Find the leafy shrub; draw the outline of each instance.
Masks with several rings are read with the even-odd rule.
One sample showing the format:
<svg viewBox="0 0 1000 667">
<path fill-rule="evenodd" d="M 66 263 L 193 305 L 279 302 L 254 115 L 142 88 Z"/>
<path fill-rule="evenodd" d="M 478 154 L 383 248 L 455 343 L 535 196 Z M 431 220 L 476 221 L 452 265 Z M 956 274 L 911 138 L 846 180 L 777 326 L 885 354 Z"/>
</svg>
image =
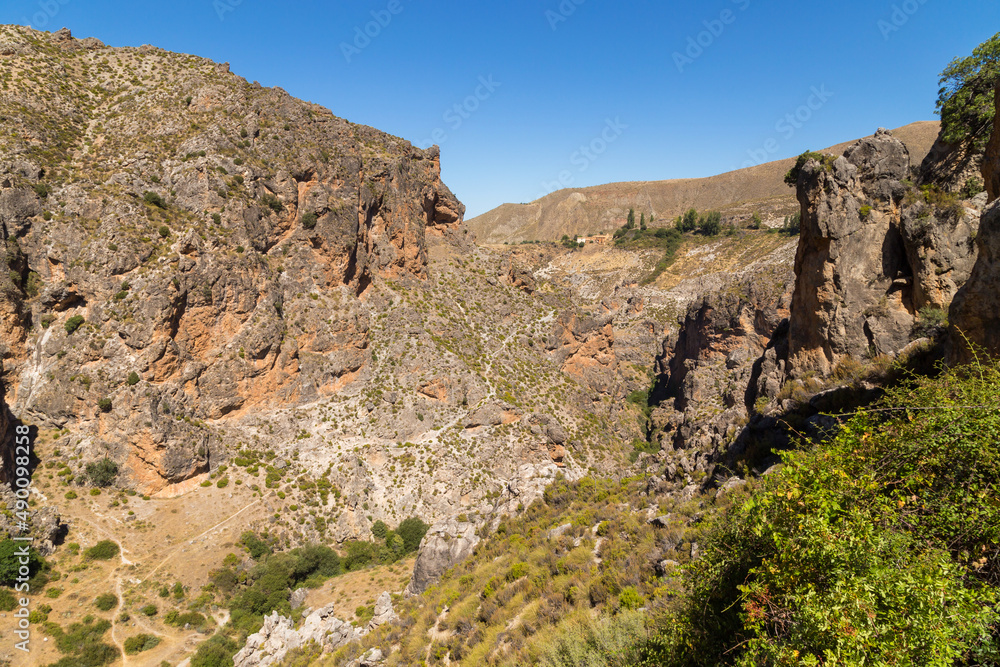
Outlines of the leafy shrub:
<svg viewBox="0 0 1000 667">
<path fill-rule="evenodd" d="M 998 654 L 998 583 L 1000 579 L 1000 504 L 981 501 L 1000 496 L 1000 414 L 992 407 L 1000 390 L 1000 367 L 975 365 L 888 391 L 882 411 L 862 412 L 845 424 L 831 442 L 805 451 L 786 453 L 781 471 L 763 478 L 756 493 L 734 509 L 708 540 L 702 557 L 691 566 L 692 597 L 678 624 L 662 633 L 663 644 L 682 657 L 671 664 L 995 664 Z"/>
<path fill-rule="evenodd" d="M 221 214 L 217 213 L 213 213 L 212 215 L 212 219 L 214 223 L 214 224 L 219 225 L 221 224 L 222 220 Z"/>
<path fill-rule="evenodd" d="M 17 608 L 18 602 L 11 592 L 5 588 L 0 588 L 0 611 L 8 612 L 13 611 Z"/>
<path fill-rule="evenodd" d="M 105 593 L 97 597 L 94 602 L 94 606 L 103 611 L 109 611 L 118 606 L 118 599 L 116 595 L 112 593 Z"/>
<path fill-rule="evenodd" d="M 401 522 L 396 532 L 402 539 L 407 553 L 416 551 L 419 547 L 421 541 L 429 529 L 431 527 L 418 518 L 412 517 Z"/>
<path fill-rule="evenodd" d="M 170 231 L 169 226 L 163 225 L 158 228 L 158 233 L 161 238 L 166 238 L 170 235 Z"/>
<path fill-rule="evenodd" d="M 860 208 L 860 215 L 863 220 L 867 220 L 870 216 L 873 208 L 869 205 L 865 205 Z"/>
<path fill-rule="evenodd" d="M 302 225 L 304 229 L 311 230 L 315 228 L 318 221 L 318 218 L 316 214 L 312 212 L 308 212 L 302 216 Z"/>
<path fill-rule="evenodd" d="M 64 498 L 68 500 L 73 500 L 78 498 L 78 495 L 72 489 L 64 494 Z"/>
<path fill-rule="evenodd" d="M 134 386 L 140 382 L 140 378 L 138 374 L 134 371 L 128 375 L 126 382 L 127 386 Z"/>
<path fill-rule="evenodd" d="M 784 178 L 784 182 L 791 187 L 796 187 L 802 168 L 811 160 L 815 160 L 820 163 L 824 169 L 831 169 L 835 157 L 816 152 L 806 151 L 799 155 L 794 166 L 786 174 Z"/>
<path fill-rule="evenodd" d="M 926 306 L 919 311 L 918 320 L 914 323 L 911 336 L 913 338 L 931 337 L 932 338 L 942 334 L 948 329 L 948 314 L 947 310 L 931 307 L 933 306 Z"/>
<path fill-rule="evenodd" d="M 284 204 L 275 196 L 267 193 L 263 198 L 263 203 L 275 213 L 281 213 L 284 209 Z"/>
<path fill-rule="evenodd" d="M 139 611 L 142 614 L 146 616 L 151 617 L 155 616 L 158 612 L 158 608 L 153 604 L 147 604 L 140 608 Z"/>
<path fill-rule="evenodd" d="M 110 486 L 116 478 L 119 472 L 119 465 L 110 459 L 102 459 L 101 461 L 88 463 L 85 468 L 86 473 L 91 482 L 94 486 L 104 488 Z"/>
<path fill-rule="evenodd" d="M 82 315 L 74 315 L 67 320 L 64 324 L 64 328 L 67 334 L 71 335 L 84 323 L 85 319 Z"/>
<path fill-rule="evenodd" d="M 14 586 L 18 577 L 20 565 L 19 558 L 19 552 L 22 545 L 11 539 L 5 539 L 0 544 L 0 585 L 7 586 Z M 34 548 L 29 548 L 28 562 L 29 576 L 33 576 L 43 568 L 44 562 Z"/>
<path fill-rule="evenodd" d="M 634 587 L 630 586 L 622 590 L 622 591 L 619 595 L 619 604 L 623 609 L 632 610 L 638 609 L 645 604 L 645 600 Z"/>
<path fill-rule="evenodd" d="M 98 407 L 102 412 L 107 413 L 111 411 L 113 406 L 111 398 L 106 397 L 98 400 Z"/>
<path fill-rule="evenodd" d="M 116 647 L 101 641 L 104 635 L 111 627 L 111 622 L 104 619 L 96 620 L 88 615 L 80 622 L 71 624 L 65 631 L 55 623 L 46 623 L 46 630 L 54 639 L 57 649 L 66 656 L 48 667 L 99 667 L 113 663 L 120 655 Z"/>
<path fill-rule="evenodd" d="M 190 667 L 231 667 L 233 663 L 232 656 L 243 646 L 224 634 L 216 634 L 201 644 L 190 662 Z"/>
<path fill-rule="evenodd" d="M 119 545 L 115 542 L 111 540 L 104 540 L 84 551 L 84 557 L 88 560 L 109 560 L 119 555 L 120 551 Z"/>
<path fill-rule="evenodd" d="M 383 521 L 379 520 L 372 525 L 371 530 L 372 534 L 379 539 L 384 539 L 389 531 L 388 527 Z"/>
<path fill-rule="evenodd" d="M 161 638 L 157 636 L 148 634 L 141 634 L 127 638 L 124 642 L 123 646 L 124 650 L 127 655 L 135 655 L 153 649 L 161 643 Z"/>
<path fill-rule="evenodd" d="M 966 199 L 971 199 L 981 193 L 985 190 L 982 180 L 971 176 L 965 183 L 961 192 L 962 197 Z"/>
<path fill-rule="evenodd" d="M 271 552 L 271 548 L 252 531 L 246 531 L 241 536 L 240 543 L 254 560 L 258 560 L 263 556 Z"/>
<path fill-rule="evenodd" d="M 151 191 L 146 191 L 143 196 L 143 200 L 145 203 L 165 210 L 167 207 L 165 200 L 158 194 Z"/>
</svg>

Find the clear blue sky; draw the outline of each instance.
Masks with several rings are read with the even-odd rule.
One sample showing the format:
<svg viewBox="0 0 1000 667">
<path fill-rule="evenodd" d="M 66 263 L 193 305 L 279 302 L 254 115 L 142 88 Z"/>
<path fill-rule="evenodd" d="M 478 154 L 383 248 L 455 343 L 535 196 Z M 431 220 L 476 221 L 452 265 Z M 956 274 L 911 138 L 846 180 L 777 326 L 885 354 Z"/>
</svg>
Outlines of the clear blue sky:
<svg viewBox="0 0 1000 667">
<path fill-rule="evenodd" d="M 149 44 L 229 62 L 237 74 L 331 108 L 334 114 L 396 134 L 424 147 L 436 136 L 442 147 L 444 178 L 474 216 L 502 203 L 531 201 L 563 179 L 575 187 L 611 182 L 705 176 L 738 168 L 753 159 L 778 159 L 919 120 L 933 119 L 938 74 L 954 56 L 965 55 L 1000 29 L 1000 3 L 969 0 L 842 0 L 835 2 L 740 0 L 622 0 L 509 0 L 491 2 L 400 0 L 266 2 L 262 0 L 175 0 L 167 2 L 92 0 L 6 0 L 0 9 L 0 21 L 54 30 L 67 25 L 77 37 L 94 36 L 113 46 Z M 354 39 L 376 17 L 386 25 L 369 25 L 370 43 Z M 804 122 L 777 124 L 796 111 Z M 676 53 L 692 57 L 678 65 Z M 591 144 L 593 153 L 577 152 Z"/>
</svg>

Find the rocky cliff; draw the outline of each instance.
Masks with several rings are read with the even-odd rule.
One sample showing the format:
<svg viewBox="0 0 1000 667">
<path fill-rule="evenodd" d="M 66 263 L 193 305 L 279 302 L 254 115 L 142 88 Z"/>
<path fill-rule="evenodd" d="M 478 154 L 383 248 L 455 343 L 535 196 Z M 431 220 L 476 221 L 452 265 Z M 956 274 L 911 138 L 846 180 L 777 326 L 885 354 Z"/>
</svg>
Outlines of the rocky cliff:
<svg viewBox="0 0 1000 667">
<path fill-rule="evenodd" d="M 874 136 L 858 143 L 836 158 L 809 159 L 802 167 L 798 181 L 798 197 L 802 207 L 802 234 L 796 259 L 796 284 L 791 311 L 789 338 L 790 372 L 797 376 L 813 371 L 828 375 L 842 358 L 893 353 L 907 344 L 918 312 L 925 307 L 945 308 L 968 277 L 975 259 L 975 249 L 971 241 L 978 225 L 978 211 L 950 196 L 929 189 L 917 190 L 903 182 L 911 176 L 909 153 L 904 145 L 883 129 Z"/>
<path fill-rule="evenodd" d="M 160 497 L 186 492 L 227 465 L 250 484 L 260 468 L 270 477 L 258 490 L 283 488 L 285 512 L 271 531 L 290 542 L 368 537 L 371 522 L 420 515 L 430 522 L 468 512 L 479 520 L 530 502 L 558 472 L 577 477 L 587 468 L 616 469 L 640 429 L 619 400 L 643 384 L 659 345 L 658 327 L 624 298 L 609 303 L 597 314 L 584 312 L 572 291 L 537 281 L 505 258 L 476 248 L 462 225 L 464 208 L 440 179 L 440 153 L 337 117 L 329 111 L 237 77 L 226 65 L 152 48 L 108 48 L 98 41 L 7 26 L 0 29 L 6 75 L 0 110 L 9 131 L 0 136 L 0 218 L 7 271 L 0 274 L 0 329 L 5 345 L 7 402 L 15 413 L 59 441 L 58 456 L 74 485 L 87 483 L 86 464 L 109 457 L 121 470 L 115 484 Z"/>
<path fill-rule="evenodd" d="M 976 240 L 978 258 L 967 283 L 957 294 L 950 308 L 949 357 L 952 362 L 963 362 L 971 360 L 975 351 L 983 350 L 991 354 L 1000 354 L 1000 304 L 997 299 L 1000 294 L 1000 210 L 996 201 L 1000 193 L 1000 113 L 998 113 L 982 166 L 982 171 L 991 204 L 983 213 Z M 1000 110 L 1000 94 L 996 98 L 997 109 Z M 996 87 L 999 94 L 1000 84 Z"/>
</svg>

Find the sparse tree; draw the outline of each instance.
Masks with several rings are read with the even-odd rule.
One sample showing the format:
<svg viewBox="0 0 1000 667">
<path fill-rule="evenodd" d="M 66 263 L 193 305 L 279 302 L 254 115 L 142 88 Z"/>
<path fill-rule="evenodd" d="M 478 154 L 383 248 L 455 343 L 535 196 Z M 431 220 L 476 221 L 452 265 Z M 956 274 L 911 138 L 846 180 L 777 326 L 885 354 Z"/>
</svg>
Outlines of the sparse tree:
<svg viewBox="0 0 1000 667">
<path fill-rule="evenodd" d="M 950 143 L 957 144 L 970 142 L 975 150 L 983 150 L 990 137 L 995 111 L 995 87 L 1000 79 L 1000 32 L 973 50 L 973 55 L 963 58 L 955 58 L 941 74 L 937 110 L 942 120 L 942 138 Z"/>
</svg>

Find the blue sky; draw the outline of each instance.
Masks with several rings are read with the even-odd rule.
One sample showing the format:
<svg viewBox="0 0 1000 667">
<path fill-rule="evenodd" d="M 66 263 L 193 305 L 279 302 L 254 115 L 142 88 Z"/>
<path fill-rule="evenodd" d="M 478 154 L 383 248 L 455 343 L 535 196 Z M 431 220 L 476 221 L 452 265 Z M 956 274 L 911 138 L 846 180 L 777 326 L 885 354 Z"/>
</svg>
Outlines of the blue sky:
<svg viewBox="0 0 1000 667">
<path fill-rule="evenodd" d="M 176 0 L 156 3 L 101 0 L 6 0 L 0 9 L 0 21 L 54 30 L 67 25 L 77 37 L 94 36 L 113 46 L 150 44 L 231 63 L 234 73 L 331 108 L 334 114 L 396 134 L 424 147 L 434 140 L 442 146 L 444 179 L 469 208 L 469 218 L 505 202 L 528 202 L 563 184 L 578 187 L 610 182 L 707 176 L 762 161 L 787 157 L 918 120 L 933 120 L 939 73 L 954 56 L 965 55 L 1000 29 L 1000 3 L 968 0 L 844 0 L 822 3 L 754 0 L 622 0 L 508 0 L 501 2 L 398 0 L 267 2 L 260 0 Z"/>
</svg>

